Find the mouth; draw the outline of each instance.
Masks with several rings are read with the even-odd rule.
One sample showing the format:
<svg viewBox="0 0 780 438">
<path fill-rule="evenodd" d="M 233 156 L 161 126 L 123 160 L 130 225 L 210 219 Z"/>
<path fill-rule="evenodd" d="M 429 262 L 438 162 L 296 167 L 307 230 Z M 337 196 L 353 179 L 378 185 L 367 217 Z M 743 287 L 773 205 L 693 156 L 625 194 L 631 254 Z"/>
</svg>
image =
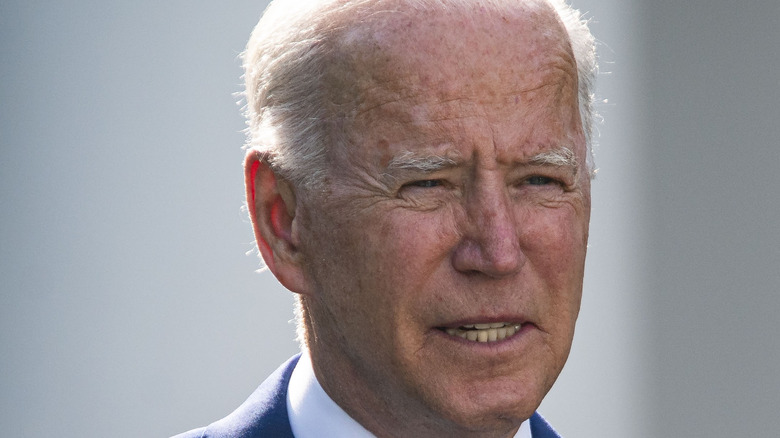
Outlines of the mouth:
<svg viewBox="0 0 780 438">
<path fill-rule="evenodd" d="M 439 327 L 438 329 L 451 336 L 465 339 L 469 341 L 484 343 L 497 342 L 503 340 L 512 336 L 520 330 L 522 326 L 520 323 L 504 322 L 498 322 L 494 323 L 470 324 L 455 327 Z"/>
</svg>

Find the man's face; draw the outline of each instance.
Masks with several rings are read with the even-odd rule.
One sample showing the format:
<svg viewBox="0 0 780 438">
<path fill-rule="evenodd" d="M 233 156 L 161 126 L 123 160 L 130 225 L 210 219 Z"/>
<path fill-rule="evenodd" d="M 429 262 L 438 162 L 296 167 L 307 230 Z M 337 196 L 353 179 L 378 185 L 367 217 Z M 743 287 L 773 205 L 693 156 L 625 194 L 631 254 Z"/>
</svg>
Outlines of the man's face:
<svg viewBox="0 0 780 438">
<path fill-rule="evenodd" d="M 514 14 L 440 14 L 376 25 L 360 43 L 364 49 L 350 52 L 358 103 L 355 119 L 347 127 L 351 144 L 332 151 L 328 186 L 324 194 L 307 196 L 298 217 L 301 250 L 312 292 L 304 302 L 311 322 L 309 340 L 316 374 L 329 395 L 369 429 L 401 430 L 402 426 L 455 431 L 510 430 L 532 414 L 557 377 L 567 358 L 579 309 L 589 221 L 590 189 L 585 144 L 576 102 L 576 68 L 564 33 L 551 10 L 536 7 Z"/>
</svg>

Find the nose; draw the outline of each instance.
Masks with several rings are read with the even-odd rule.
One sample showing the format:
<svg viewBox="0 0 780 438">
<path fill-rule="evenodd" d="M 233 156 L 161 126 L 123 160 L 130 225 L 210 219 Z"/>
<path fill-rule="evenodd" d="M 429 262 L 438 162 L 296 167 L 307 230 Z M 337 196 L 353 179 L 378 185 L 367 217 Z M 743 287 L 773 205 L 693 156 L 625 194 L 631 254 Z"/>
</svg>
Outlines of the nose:
<svg viewBox="0 0 780 438">
<path fill-rule="evenodd" d="M 515 213 L 506 192 L 502 190 L 481 190 L 466 199 L 464 224 L 461 225 L 462 237 L 455 249 L 452 261 L 453 267 L 461 273 L 479 273 L 496 278 L 511 275 L 519 271 L 526 260 L 519 241 L 519 231 Z"/>
</svg>

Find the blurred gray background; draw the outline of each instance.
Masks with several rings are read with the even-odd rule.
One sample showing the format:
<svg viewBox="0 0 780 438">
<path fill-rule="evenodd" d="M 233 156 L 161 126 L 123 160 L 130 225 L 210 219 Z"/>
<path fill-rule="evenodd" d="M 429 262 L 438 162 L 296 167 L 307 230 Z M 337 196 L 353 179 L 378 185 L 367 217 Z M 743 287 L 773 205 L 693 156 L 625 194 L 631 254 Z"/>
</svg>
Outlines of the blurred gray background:
<svg viewBox="0 0 780 438">
<path fill-rule="evenodd" d="M 220 418 L 238 405 L 271 370 L 296 351 L 290 297 L 267 273 L 258 274 L 247 215 L 242 210 L 242 119 L 233 93 L 240 91 L 240 51 L 265 6 L 265 1 L 0 1 L 0 398 L 0 422 L 5 437 L 164 437 Z M 719 0 L 574 0 L 592 18 L 602 60 L 598 91 L 603 122 L 596 152 L 600 173 L 594 184 L 591 241 L 582 313 L 570 361 L 540 410 L 566 437 L 706 437 L 775 436 L 780 428 L 780 337 L 775 334 L 780 318 L 780 194 L 780 3 L 776 0 L 729 1 Z"/>
</svg>

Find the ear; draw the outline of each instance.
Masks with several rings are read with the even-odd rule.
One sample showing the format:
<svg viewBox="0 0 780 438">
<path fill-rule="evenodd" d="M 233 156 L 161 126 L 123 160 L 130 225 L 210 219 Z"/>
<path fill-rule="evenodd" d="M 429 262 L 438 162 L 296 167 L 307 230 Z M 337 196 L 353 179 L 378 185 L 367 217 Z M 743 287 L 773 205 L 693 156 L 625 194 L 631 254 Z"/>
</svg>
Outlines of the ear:
<svg viewBox="0 0 780 438">
<path fill-rule="evenodd" d="M 262 155 L 256 151 L 250 150 L 245 157 L 244 167 L 247 204 L 258 248 L 267 266 L 284 287 L 296 293 L 307 294 L 309 289 L 301 262 L 302 258 L 298 250 L 298 240 L 295 225 L 297 202 L 295 192 L 291 184 L 276 175 Z"/>
</svg>

